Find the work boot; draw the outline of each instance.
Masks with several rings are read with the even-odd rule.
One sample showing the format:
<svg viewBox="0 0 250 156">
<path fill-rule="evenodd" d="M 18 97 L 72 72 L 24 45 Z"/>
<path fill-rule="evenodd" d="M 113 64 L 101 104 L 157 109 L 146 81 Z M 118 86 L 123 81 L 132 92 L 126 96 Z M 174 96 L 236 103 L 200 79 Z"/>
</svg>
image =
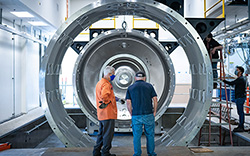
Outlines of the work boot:
<svg viewBox="0 0 250 156">
<path fill-rule="evenodd" d="M 93 156 L 101 156 L 101 153 L 94 153 Z"/>
<path fill-rule="evenodd" d="M 234 128 L 233 132 L 244 132 L 244 128 L 242 127 L 236 127 L 238 128 Z"/>
</svg>

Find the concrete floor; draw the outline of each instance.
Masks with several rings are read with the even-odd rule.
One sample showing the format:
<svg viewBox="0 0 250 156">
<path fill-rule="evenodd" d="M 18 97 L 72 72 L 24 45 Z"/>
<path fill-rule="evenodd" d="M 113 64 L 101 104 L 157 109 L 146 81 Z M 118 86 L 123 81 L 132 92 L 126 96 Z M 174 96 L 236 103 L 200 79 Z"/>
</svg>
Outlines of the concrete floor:
<svg viewBox="0 0 250 156">
<path fill-rule="evenodd" d="M 85 156 L 84 155 L 88 156 L 92 156 L 92 148 L 64 148 L 64 146 L 54 133 L 49 136 L 49 137 L 39 144 L 36 148 L 30 149 L 13 149 L 7 150 L 0 152 L 0 156 L 79 156 Z M 212 152 L 202 153 L 195 153 L 190 151 L 189 147 L 156 147 L 156 153 L 160 156 L 200 156 L 250 156 L 250 146 L 237 146 L 231 147 L 202 147 L 212 150 Z M 132 148 L 133 143 L 132 138 L 133 138 L 132 133 L 116 133 L 112 143 L 113 147 L 111 152 L 117 154 L 118 156 L 122 156 L 133 155 L 133 146 Z M 146 142 L 145 135 L 142 138 L 142 147 L 143 155 L 146 155 L 146 150 L 145 146 Z M 243 136 L 250 140 L 250 134 L 246 132 L 242 133 L 238 133 L 235 135 Z M 233 117 L 238 118 L 237 111 L 236 113 L 235 105 L 233 105 L 233 109 L 232 114 Z M 250 116 L 246 116 L 246 122 L 250 122 Z M 90 136 L 95 140 L 97 135 Z M 249 124 L 244 124 L 248 128 Z M 157 135 L 156 134 L 156 138 L 161 136 Z M 232 130 L 233 128 L 236 126 L 232 126 Z M 195 148 L 200 148 L 199 146 Z M 194 145 L 189 145 L 192 146 Z"/>
<path fill-rule="evenodd" d="M 30 149 L 13 149 L 7 150 L 0 152 L 0 156 L 86 156 L 91 156 L 93 147 L 83 148 L 64 148 L 64 146 L 54 133 L 49 136 L 49 137 L 39 144 L 36 148 Z M 156 147 L 156 153 L 160 156 L 250 156 L 250 146 L 220 147 L 195 147 L 189 146 L 191 147 Z M 132 145 L 133 145 L 132 139 L 133 139 L 132 133 L 116 133 L 113 140 L 112 145 L 111 153 L 115 153 L 118 156 L 133 156 L 133 149 Z M 199 153 L 195 153 L 190 150 L 190 148 L 196 148 L 200 149 L 201 148 L 209 149 L 213 152 Z M 145 146 L 146 140 L 144 134 L 142 137 L 142 156 L 146 156 L 146 150 Z M 97 135 L 90 136 L 95 140 Z M 156 138 L 161 136 L 157 135 L 156 134 Z"/>
<path fill-rule="evenodd" d="M 115 133 L 112 143 L 112 147 L 131 147 L 129 146 L 133 145 L 133 137 L 132 133 Z M 39 144 L 36 148 L 46 148 L 65 147 L 63 143 L 59 140 L 55 134 L 51 134 L 49 137 Z M 142 146 L 146 146 L 146 139 L 145 135 L 143 135 L 141 140 Z M 97 133 L 92 134 L 94 135 L 90 135 L 92 139 L 96 141 Z M 155 138 L 156 139 L 160 137 L 160 135 L 156 135 Z"/>
<path fill-rule="evenodd" d="M 249 156 L 250 154 L 250 147 L 247 146 L 243 147 L 210 147 L 208 148 L 212 151 L 211 152 L 203 153 L 195 153 L 191 151 L 188 147 L 181 147 L 175 146 L 177 147 L 156 147 L 156 153 L 160 156 Z M 32 149 L 13 149 L 7 150 L 0 152 L 0 156 L 91 156 L 92 154 L 92 148 L 36 148 Z M 111 149 L 111 153 L 115 153 L 118 156 L 132 156 L 133 154 L 133 148 L 131 147 L 114 147 Z M 142 149 L 142 156 L 146 156 L 146 149 L 144 146 Z M 203 147 L 206 148 L 208 147 Z"/>
</svg>

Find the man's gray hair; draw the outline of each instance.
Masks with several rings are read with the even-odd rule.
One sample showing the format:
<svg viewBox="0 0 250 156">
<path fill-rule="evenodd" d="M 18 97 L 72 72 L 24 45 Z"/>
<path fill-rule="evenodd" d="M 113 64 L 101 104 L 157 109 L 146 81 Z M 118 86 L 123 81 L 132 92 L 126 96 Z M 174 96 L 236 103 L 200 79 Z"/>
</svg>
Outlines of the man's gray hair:
<svg viewBox="0 0 250 156">
<path fill-rule="evenodd" d="M 115 68 L 110 66 L 106 66 L 108 67 L 105 67 L 104 72 L 104 76 L 105 76 L 111 73 L 111 75 L 114 71 L 115 73 Z"/>
</svg>

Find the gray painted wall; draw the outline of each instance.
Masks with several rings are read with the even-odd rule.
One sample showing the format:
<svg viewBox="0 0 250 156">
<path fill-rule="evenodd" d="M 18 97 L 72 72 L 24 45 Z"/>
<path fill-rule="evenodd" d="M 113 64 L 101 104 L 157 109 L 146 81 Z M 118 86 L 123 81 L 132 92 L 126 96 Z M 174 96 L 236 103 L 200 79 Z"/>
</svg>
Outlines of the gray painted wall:
<svg viewBox="0 0 250 156">
<path fill-rule="evenodd" d="M 35 43 L 22 37 L 17 36 L 3 30 L 0 30 L 0 77 L 0 123 L 14 117 L 18 116 L 31 110 L 39 106 L 39 48 L 38 43 Z"/>
<path fill-rule="evenodd" d="M 85 6 L 96 1 L 97 0 L 70 0 L 70 13 L 69 11 L 70 15 L 72 15 L 80 9 Z"/>
<path fill-rule="evenodd" d="M 35 16 L 39 16 L 52 25 L 56 28 L 60 28 L 58 27 L 65 21 L 66 13 L 66 0 L 20 0 L 20 2 L 21 2 L 34 12 L 37 15 Z"/>
<path fill-rule="evenodd" d="M 24 113 L 27 113 L 33 109 L 39 107 L 40 103 L 39 102 L 39 44 L 30 40 L 17 36 L 3 30 L 0 30 L 0 86 L 0 123 L 2 122 L 18 116 Z M 24 9 L 39 17 L 46 22 L 57 28 L 65 21 L 66 13 L 66 0 L 17 0 L 24 5 L 28 7 Z M 3 23 L 12 26 L 12 18 L 8 19 L 9 16 L 4 16 Z M 17 24 L 15 29 L 20 31 L 20 28 Z M 41 30 L 44 36 L 45 31 Z M 32 30 L 30 35 L 34 35 Z M 35 32 L 39 34 L 39 30 Z"/>
<path fill-rule="evenodd" d="M 1 99 L 0 106 L 0 121 L 12 117 L 13 109 L 13 92 L 12 73 L 13 67 L 12 60 L 13 56 L 12 49 L 12 39 L 11 41 L 12 35 L 8 33 L 7 33 L 4 31 L 0 30 L 0 68 L 1 66 L 0 71 L 0 95 Z"/>
</svg>

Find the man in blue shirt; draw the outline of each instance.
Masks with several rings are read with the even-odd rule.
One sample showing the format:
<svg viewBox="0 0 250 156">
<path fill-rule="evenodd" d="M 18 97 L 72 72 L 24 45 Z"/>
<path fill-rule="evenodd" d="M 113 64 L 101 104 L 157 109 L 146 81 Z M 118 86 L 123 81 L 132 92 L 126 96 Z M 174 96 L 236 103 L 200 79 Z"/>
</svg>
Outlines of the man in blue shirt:
<svg viewBox="0 0 250 156">
<path fill-rule="evenodd" d="M 237 66 L 237 67 L 235 71 L 235 75 L 237 76 L 237 79 L 231 82 L 226 80 L 223 80 L 223 82 L 230 85 L 234 85 L 235 87 L 235 99 L 237 110 L 237 112 L 239 116 L 239 123 L 238 127 L 233 130 L 235 132 L 244 132 L 244 105 L 246 98 L 246 93 L 245 95 L 246 87 L 246 81 L 244 77 L 243 78 L 244 68 L 240 66 Z"/>
<path fill-rule="evenodd" d="M 134 139 L 133 137 L 134 149 L 134 155 L 132 156 L 141 156 L 142 151 L 141 150 L 141 137 L 143 130 L 142 128 L 144 124 L 144 132 L 146 136 L 147 140 L 147 152 L 149 156 L 154 156 L 158 155 L 154 152 L 155 146 L 154 141 L 155 117 L 157 109 L 157 95 L 152 85 L 146 82 L 145 83 L 146 78 L 145 73 L 141 71 L 140 71 L 136 73 L 135 78 L 136 82 L 128 88 L 126 95 L 127 105 L 127 107 L 132 117 L 132 125 L 133 133 Z M 152 98 L 153 100 L 153 105 L 152 102 Z"/>
</svg>

